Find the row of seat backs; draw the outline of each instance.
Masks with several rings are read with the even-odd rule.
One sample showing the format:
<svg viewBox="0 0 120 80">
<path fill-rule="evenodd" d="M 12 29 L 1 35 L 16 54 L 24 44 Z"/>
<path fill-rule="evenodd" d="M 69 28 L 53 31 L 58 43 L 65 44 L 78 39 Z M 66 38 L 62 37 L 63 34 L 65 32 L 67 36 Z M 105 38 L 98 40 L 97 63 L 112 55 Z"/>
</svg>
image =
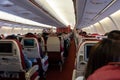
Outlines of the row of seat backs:
<svg viewBox="0 0 120 80">
<path fill-rule="evenodd" d="M 62 61 L 61 58 L 62 60 L 61 56 L 61 52 L 63 51 L 61 43 L 60 38 L 56 36 L 52 36 L 48 37 L 47 41 L 45 47 L 46 45 L 46 50 L 48 51 L 46 51 L 49 58 L 49 61 L 52 61 L 50 60 L 55 61 Z M 24 37 L 21 42 L 21 44 L 22 44 L 26 54 L 29 58 L 39 58 L 38 52 L 39 53 L 40 53 L 40 49 L 39 51 L 40 47 L 40 44 L 38 42 L 36 37 L 26 36 L 28 37 Z M 27 47 L 25 44 L 27 44 L 27 41 L 30 41 L 30 44 L 32 41 L 32 45 L 31 47 L 28 43 Z"/>
<path fill-rule="evenodd" d="M 18 75 L 17 80 L 23 79 L 21 80 L 26 80 L 26 73 L 28 69 L 27 68 L 25 62 L 24 56 L 22 52 L 22 47 L 20 43 L 21 42 L 16 41 L 18 40 L 8 39 L 3 39 L 5 40 L 0 40 L 0 75 L 3 80 L 3 78 L 6 79 L 6 78 L 11 80 L 14 78 L 10 76 L 13 75 Z M 37 71 L 38 67 L 33 66 L 32 68 L 33 69 L 29 71 L 28 74 L 32 76 L 31 73 L 33 74 L 35 73 L 37 75 Z M 30 77 L 29 80 L 34 80 L 35 77 L 38 77 L 36 76 L 34 76 L 34 78 L 31 79 Z"/>
<path fill-rule="evenodd" d="M 49 36 L 47 39 L 47 41 L 45 45 L 46 49 L 45 53 L 46 51 L 49 58 L 48 59 L 50 63 L 53 62 L 55 62 L 60 61 L 58 63 L 63 61 L 63 57 L 62 53 L 63 55 L 63 50 L 60 38 L 56 36 Z M 40 46 L 39 42 L 38 42 L 36 37 L 30 36 L 26 36 L 22 39 L 21 44 L 22 44 L 24 49 L 26 52 L 25 52 L 28 56 L 30 58 L 39 58 L 38 52 L 39 54 L 40 52 Z M 35 42 L 31 44 L 33 45 L 32 46 L 28 45 L 29 46 L 25 46 L 25 44 L 27 40 L 31 42 Z"/>
<path fill-rule="evenodd" d="M 1 49 L 0 54 L 0 71 L 3 71 L 1 70 L 6 71 L 24 71 L 25 67 L 24 57 L 22 53 L 22 46 L 19 45 L 19 42 L 18 42 L 14 40 L 0 40 L 0 51 Z M 8 64 L 9 66 L 10 67 L 7 66 Z"/>
</svg>

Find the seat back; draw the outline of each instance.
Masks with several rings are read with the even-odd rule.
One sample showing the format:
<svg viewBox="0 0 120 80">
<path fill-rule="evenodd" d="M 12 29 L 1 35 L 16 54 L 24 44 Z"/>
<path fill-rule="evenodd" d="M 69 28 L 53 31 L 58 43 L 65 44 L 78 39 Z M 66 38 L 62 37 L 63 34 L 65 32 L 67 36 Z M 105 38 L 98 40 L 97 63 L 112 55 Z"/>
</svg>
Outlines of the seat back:
<svg viewBox="0 0 120 80">
<path fill-rule="evenodd" d="M 18 44 L 20 43 L 14 40 L 0 40 L 0 71 L 17 71 L 15 72 L 20 71 L 24 71 L 25 67 L 24 57 L 22 53 L 22 47 Z"/>
<path fill-rule="evenodd" d="M 36 38 L 30 37 L 24 37 L 21 42 L 21 45 L 22 43 L 24 53 L 26 54 L 28 58 L 40 58 L 40 55 L 39 44 Z"/>
<path fill-rule="evenodd" d="M 77 56 L 76 59 L 76 74 L 79 76 L 83 76 L 87 63 L 89 56 L 90 48 L 91 50 L 92 46 L 94 46 L 97 42 L 98 44 L 99 40 L 88 40 L 83 42 L 82 42 L 79 47 L 78 51 L 76 55 Z"/>
<path fill-rule="evenodd" d="M 61 46 L 60 39 L 56 36 L 50 36 L 49 38 L 48 36 L 47 42 L 47 46 L 46 44 L 47 49 L 48 59 L 49 63 L 51 64 L 55 63 L 53 64 L 58 64 L 60 67 L 60 72 L 62 69 L 62 63 L 64 62 L 63 59 L 63 52 L 61 52 Z"/>
<path fill-rule="evenodd" d="M 49 62 L 51 61 L 55 62 L 53 61 L 57 61 L 61 60 L 61 54 L 60 45 L 61 47 L 60 43 L 60 39 L 56 36 L 52 36 L 48 37 L 46 46 L 47 48 L 47 53 L 49 58 Z"/>
<path fill-rule="evenodd" d="M 60 39 L 56 36 L 49 36 L 47 40 L 47 45 L 46 43 L 47 51 L 47 52 L 49 59 L 48 59 L 50 63 L 52 63 L 59 62 L 57 63 L 62 62 L 62 55 L 63 55 L 61 51 L 61 46 Z"/>
<path fill-rule="evenodd" d="M 60 67 L 60 72 L 62 69 L 62 63 L 64 62 L 63 59 L 63 52 L 61 51 L 62 47 L 61 49 L 61 44 L 60 39 L 56 36 L 49 36 L 47 40 L 46 48 L 47 46 L 46 50 L 47 48 L 47 53 L 49 58 L 48 59 L 49 63 L 51 64 L 55 63 L 53 64 L 58 64 Z"/>
<path fill-rule="evenodd" d="M 80 44 L 78 51 L 76 55 L 78 60 L 87 62 L 88 60 L 89 54 L 91 47 L 95 45 L 95 44 L 99 42 L 98 40 L 92 40 L 94 41 L 91 40 L 89 41 L 85 41 Z M 78 59 L 79 58 L 81 59 Z"/>
<path fill-rule="evenodd" d="M 26 66 L 24 58 L 24 55 L 22 53 L 22 48 L 20 44 L 17 40 L 6 39 L 4 40 L 0 40 L 0 79 L 3 80 L 23 80 L 27 79 L 25 78 Z"/>
</svg>

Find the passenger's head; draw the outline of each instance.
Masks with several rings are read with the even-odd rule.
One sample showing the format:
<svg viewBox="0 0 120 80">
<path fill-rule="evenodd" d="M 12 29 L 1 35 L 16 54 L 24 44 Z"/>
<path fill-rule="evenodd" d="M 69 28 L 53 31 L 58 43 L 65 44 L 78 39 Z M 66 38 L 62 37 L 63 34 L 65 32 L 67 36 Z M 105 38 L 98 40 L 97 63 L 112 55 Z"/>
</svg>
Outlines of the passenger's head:
<svg viewBox="0 0 120 80">
<path fill-rule="evenodd" d="M 37 38 L 37 35 L 36 35 L 32 33 L 29 33 L 25 34 L 25 37 L 32 37 Z"/>
<path fill-rule="evenodd" d="M 17 36 L 15 35 L 9 35 L 4 39 L 16 39 L 17 41 Z"/>
<path fill-rule="evenodd" d="M 87 34 L 84 30 L 82 33 L 82 36 L 87 36 Z"/>
<path fill-rule="evenodd" d="M 108 33 L 108 37 L 109 39 L 120 40 L 120 30 L 114 30 Z"/>
<path fill-rule="evenodd" d="M 87 66 L 85 74 L 85 79 L 87 79 L 89 75 L 91 75 L 94 71 L 103 66 L 109 63 L 110 62 L 120 62 L 120 41 L 113 40 L 109 39 L 105 39 L 101 41 L 94 46 L 91 50 Z"/>
</svg>

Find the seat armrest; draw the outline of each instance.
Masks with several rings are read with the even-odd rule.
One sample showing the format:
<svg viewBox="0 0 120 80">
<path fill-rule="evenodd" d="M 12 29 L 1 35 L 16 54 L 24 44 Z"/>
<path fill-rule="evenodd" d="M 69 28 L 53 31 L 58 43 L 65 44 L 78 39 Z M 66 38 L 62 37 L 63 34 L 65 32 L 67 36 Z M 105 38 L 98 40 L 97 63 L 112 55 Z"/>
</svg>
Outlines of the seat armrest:
<svg viewBox="0 0 120 80">
<path fill-rule="evenodd" d="M 61 55 L 62 65 L 64 62 L 65 57 L 63 56 L 64 52 L 64 51 L 61 52 Z"/>
<path fill-rule="evenodd" d="M 31 76 L 33 76 L 34 73 L 37 72 L 38 68 L 39 69 L 38 65 L 35 65 L 29 69 L 25 74 L 26 80 L 30 80 Z"/>
<path fill-rule="evenodd" d="M 40 77 L 38 75 L 35 79 L 35 80 L 39 80 Z"/>
<path fill-rule="evenodd" d="M 80 76 L 75 79 L 76 80 L 84 80 L 84 77 L 82 76 Z"/>
<path fill-rule="evenodd" d="M 72 80 L 75 80 L 76 76 L 76 69 L 74 69 L 73 72 L 72 76 Z"/>
</svg>

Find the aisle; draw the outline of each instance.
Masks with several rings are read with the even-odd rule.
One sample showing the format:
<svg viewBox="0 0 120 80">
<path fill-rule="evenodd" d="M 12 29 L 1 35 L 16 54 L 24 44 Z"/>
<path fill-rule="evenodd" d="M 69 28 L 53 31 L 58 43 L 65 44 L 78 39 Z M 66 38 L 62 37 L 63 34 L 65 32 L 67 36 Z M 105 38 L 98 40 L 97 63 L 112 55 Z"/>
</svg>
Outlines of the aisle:
<svg viewBox="0 0 120 80">
<path fill-rule="evenodd" d="M 67 58 L 64 65 L 63 64 L 63 68 L 62 72 L 60 72 L 57 66 L 55 66 L 51 68 L 48 69 L 46 80 L 72 80 L 72 73 L 74 68 L 75 54 L 76 49 L 75 48 L 75 44 L 73 39 L 70 43 L 71 44 L 68 57 Z"/>
</svg>

